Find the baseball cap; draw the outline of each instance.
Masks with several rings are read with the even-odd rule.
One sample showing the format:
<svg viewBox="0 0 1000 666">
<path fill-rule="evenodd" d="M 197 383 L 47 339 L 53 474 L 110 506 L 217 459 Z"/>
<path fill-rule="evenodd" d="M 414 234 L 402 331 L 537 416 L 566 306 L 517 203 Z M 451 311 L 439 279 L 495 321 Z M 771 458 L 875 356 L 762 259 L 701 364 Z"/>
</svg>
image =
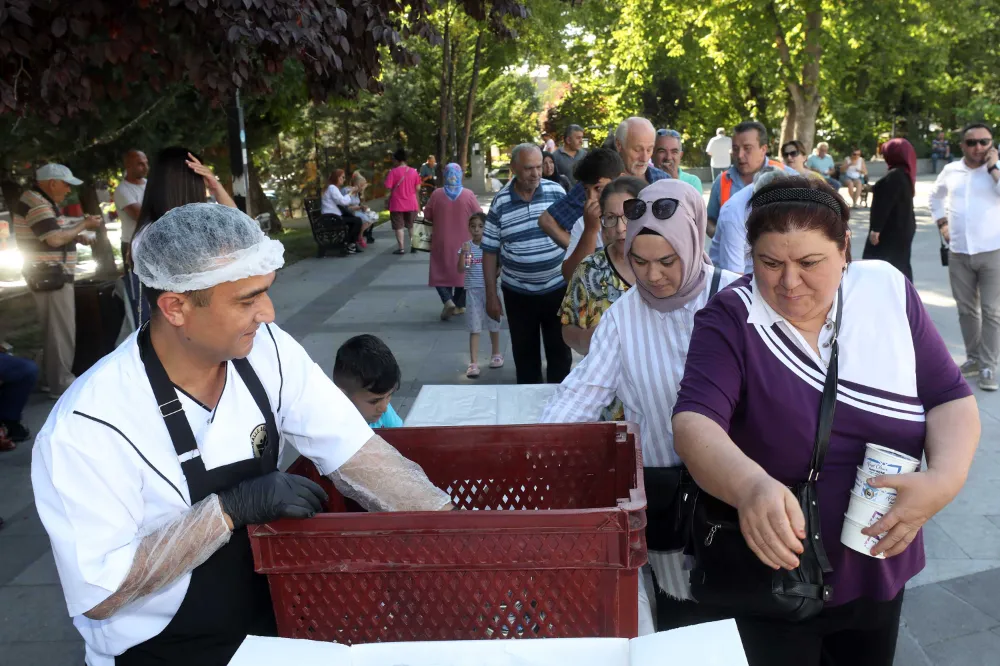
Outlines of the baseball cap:
<svg viewBox="0 0 1000 666">
<path fill-rule="evenodd" d="M 36 181 L 40 182 L 48 180 L 60 180 L 75 186 L 81 185 L 83 181 L 75 177 L 69 168 L 63 165 L 50 163 L 43 166 L 36 171 Z"/>
</svg>

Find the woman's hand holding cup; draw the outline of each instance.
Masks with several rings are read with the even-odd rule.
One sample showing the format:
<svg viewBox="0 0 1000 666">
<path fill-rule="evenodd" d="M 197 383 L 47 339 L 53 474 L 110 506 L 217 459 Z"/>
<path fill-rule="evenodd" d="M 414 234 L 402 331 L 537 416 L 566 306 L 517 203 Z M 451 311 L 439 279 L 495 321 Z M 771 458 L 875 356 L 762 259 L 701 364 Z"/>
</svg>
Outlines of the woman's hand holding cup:
<svg viewBox="0 0 1000 666">
<path fill-rule="evenodd" d="M 801 541 L 806 538 L 805 519 L 796 497 L 788 488 L 772 477 L 762 472 L 760 476 L 746 487 L 746 491 L 739 495 L 737 509 L 739 514 L 741 531 L 749 547 L 763 563 L 775 570 L 782 568 L 792 570 L 799 566 L 799 555 L 805 551 Z"/>
<path fill-rule="evenodd" d="M 951 489 L 956 485 L 947 480 L 943 475 L 932 470 L 922 472 L 882 475 L 869 479 L 869 485 L 876 488 L 894 488 L 897 492 L 896 500 L 891 509 L 877 522 L 861 531 L 868 537 L 886 533 L 871 551 L 873 556 L 884 552 L 887 557 L 895 556 L 905 551 L 915 538 L 922 526 L 952 500 L 959 491 Z"/>
</svg>

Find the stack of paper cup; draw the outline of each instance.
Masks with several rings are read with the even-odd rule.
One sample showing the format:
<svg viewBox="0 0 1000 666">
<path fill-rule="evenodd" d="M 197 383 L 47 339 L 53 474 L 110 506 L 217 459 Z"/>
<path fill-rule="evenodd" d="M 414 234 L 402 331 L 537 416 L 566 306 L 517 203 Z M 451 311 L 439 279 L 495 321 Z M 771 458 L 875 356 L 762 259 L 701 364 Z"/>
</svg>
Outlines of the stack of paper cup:
<svg viewBox="0 0 1000 666">
<path fill-rule="evenodd" d="M 843 544 L 856 551 L 871 556 L 870 552 L 884 534 L 872 537 L 864 535 L 861 531 L 877 522 L 894 504 L 896 497 L 896 490 L 888 488 L 875 488 L 870 485 L 870 481 L 874 476 L 916 472 L 920 461 L 897 451 L 874 444 L 867 444 L 864 463 L 859 466 L 842 530 L 841 540 Z M 884 554 L 877 557 L 884 559 Z"/>
</svg>

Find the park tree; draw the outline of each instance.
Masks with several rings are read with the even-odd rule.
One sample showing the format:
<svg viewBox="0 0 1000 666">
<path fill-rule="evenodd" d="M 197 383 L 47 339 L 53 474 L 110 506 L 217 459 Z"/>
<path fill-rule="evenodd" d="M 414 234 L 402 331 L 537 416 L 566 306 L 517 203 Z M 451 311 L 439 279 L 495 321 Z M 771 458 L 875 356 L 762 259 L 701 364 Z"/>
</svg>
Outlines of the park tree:
<svg viewBox="0 0 1000 666">
<path fill-rule="evenodd" d="M 193 89 L 210 108 L 220 109 L 231 103 L 238 89 L 248 101 L 269 97 L 292 63 L 302 71 L 300 104 L 309 99 L 321 104 L 331 97 L 354 98 L 360 92 L 381 93 L 384 63 L 412 67 L 418 56 L 407 44 L 408 37 L 436 42 L 440 39 L 429 19 L 435 9 L 425 0 L 357 0 L 341 5 L 320 0 L 142 0 L 124 5 L 108 0 L 81 0 L 66 4 L 51 0 L 7 0 L 0 9 L 0 137 L 29 146 L 16 157 L 29 152 L 41 122 L 54 127 L 70 121 L 79 133 L 92 139 L 120 130 L 125 132 L 170 105 L 158 97 L 169 97 L 177 87 Z M 456 7 L 498 34 L 506 36 L 505 17 L 525 12 L 515 0 L 457 0 Z M 38 145 L 41 155 L 61 154 Z M 114 126 L 119 115 L 130 119 Z"/>
</svg>

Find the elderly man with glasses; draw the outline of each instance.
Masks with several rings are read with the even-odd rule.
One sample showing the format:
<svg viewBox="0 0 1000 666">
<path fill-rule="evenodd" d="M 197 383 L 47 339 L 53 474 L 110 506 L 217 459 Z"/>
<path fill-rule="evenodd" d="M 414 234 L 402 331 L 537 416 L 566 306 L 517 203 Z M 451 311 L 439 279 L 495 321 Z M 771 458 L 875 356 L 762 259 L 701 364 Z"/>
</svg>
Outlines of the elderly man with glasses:
<svg viewBox="0 0 1000 666">
<path fill-rule="evenodd" d="M 678 179 L 691 185 L 701 192 L 703 188 L 701 179 L 693 174 L 684 171 L 679 165 L 684 153 L 682 138 L 678 131 L 671 129 L 657 129 L 652 160 L 653 166 L 667 173 L 671 178 Z"/>
<path fill-rule="evenodd" d="M 995 391 L 999 388 L 995 373 L 1000 355 L 1000 171 L 997 148 L 993 144 L 993 130 L 981 123 L 972 123 L 963 129 L 961 147 L 964 159 L 946 165 L 937 178 L 929 201 L 932 214 L 944 240 L 949 244 L 948 266 L 952 291 L 958 307 L 959 320 L 968 359 L 960 368 L 966 377 L 978 376 L 980 390 Z"/>
</svg>

